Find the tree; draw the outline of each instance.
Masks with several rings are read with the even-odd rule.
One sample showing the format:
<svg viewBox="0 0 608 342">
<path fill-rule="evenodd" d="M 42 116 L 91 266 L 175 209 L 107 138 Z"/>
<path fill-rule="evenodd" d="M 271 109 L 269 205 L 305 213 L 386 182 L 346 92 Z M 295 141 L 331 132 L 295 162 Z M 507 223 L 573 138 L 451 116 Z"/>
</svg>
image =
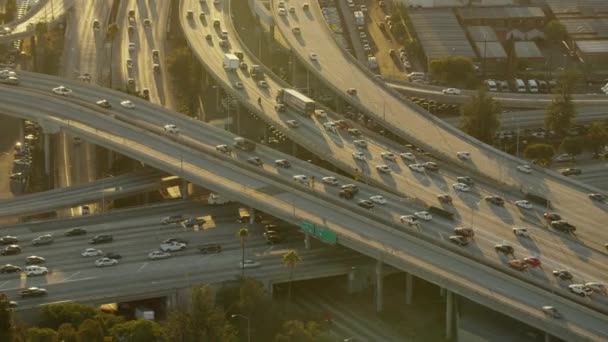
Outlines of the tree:
<svg viewBox="0 0 608 342">
<path fill-rule="evenodd" d="M 544 32 L 546 40 L 555 43 L 559 43 L 567 38 L 567 31 L 564 25 L 557 20 L 551 20 L 545 25 Z"/>
<path fill-rule="evenodd" d="M 483 88 L 480 88 L 477 95 L 473 96 L 469 101 L 464 104 L 463 108 L 461 125 L 463 130 L 470 135 L 485 143 L 490 144 L 494 141 L 495 134 L 500 125 L 499 114 L 502 110 L 500 104 L 487 94 Z"/>
<path fill-rule="evenodd" d="M 78 339 L 78 335 L 72 324 L 68 323 L 63 323 L 65 324 L 61 324 L 57 330 L 58 340 L 62 342 L 79 342 Z"/>
<path fill-rule="evenodd" d="M 608 142 L 608 125 L 601 122 L 593 122 L 590 128 L 584 138 L 586 147 L 593 152 L 594 156 L 597 156 L 600 151 Z"/>
<path fill-rule="evenodd" d="M 12 319 L 12 311 L 9 306 L 10 302 L 8 298 L 4 293 L 0 293 L 0 341 L 11 341 L 12 339 L 13 320 Z"/>
<path fill-rule="evenodd" d="M 283 306 L 272 300 L 265 290 L 264 284 L 255 279 L 245 277 L 240 279 L 242 279 L 239 291 L 240 296 L 237 308 L 237 312 L 249 317 L 252 331 L 257 340 L 264 341 L 271 341 L 274 337 L 280 327 L 277 322 L 283 322 L 285 314 Z M 246 322 L 241 319 L 239 323 L 239 336 L 245 336 L 247 327 Z"/>
<path fill-rule="evenodd" d="M 563 95 L 568 94 L 572 94 L 577 81 L 578 82 L 581 78 L 581 72 L 577 69 L 573 68 L 569 68 L 562 71 L 558 76 L 560 92 Z"/>
<path fill-rule="evenodd" d="M 432 60 L 429 67 L 430 74 L 435 79 L 442 82 L 453 85 L 465 85 L 469 83 L 471 79 L 475 77 L 474 74 L 475 71 L 472 59 L 460 56 L 451 56 L 445 58 Z"/>
<path fill-rule="evenodd" d="M 104 337 L 103 330 L 99 322 L 93 319 L 86 319 L 79 325 L 78 330 L 78 334 L 80 341 L 95 342 L 104 342 Z"/>
<path fill-rule="evenodd" d="M 105 336 L 110 335 L 110 329 L 116 325 L 126 322 L 125 317 L 112 314 L 101 311 L 93 318 L 98 321 L 103 330 Z"/>
<path fill-rule="evenodd" d="M 243 278 L 245 269 L 244 265 L 245 261 L 245 251 L 246 241 L 248 237 L 249 233 L 248 229 L 244 227 L 242 227 L 237 233 L 237 237 L 238 237 L 240 241 L 241 251 L 241 278 L 242 276 Z"/>
<path fill-rule="evenodd" d="M 567 153 L 573 156 L 580 155 L 578 154 L 582 153 L 583 147 L 583 139 L 579 137 L 566 137 L 562 142 L 560 146 L 560 148 L 564 150 Z"/>
<path fill-rule="evenodd" d="M 283 323 L 281 331 L 275 336 L 275 342 L 316 342 L 324 339 L 323 335 L 323 331 L 318 323 L 311 321 L 305 323 L 298 320 L 290 320 Z"/>
<path fill-rule="evenodd" d="M 302 260 L 296 251 L 292 249 L 283 255 L 283 262 L 286 267 L 289 268 L 289 277 L 288 294 L 288 298 L 287 302 L 290 303 L 291 299 L 291 295 L 293 275 L 295 267 L 299 264 Z"/>
<path fill-rule="evenodd" d="M 34 327 L 27 329 L 27 342 L 58 342 L 57 336 L 57 332 L 55 330 L 48 328 L 43 328 Z"/>
<path fill-rule="evenodd" d="M 35 34 L 37 41 L 43 41 L 43 36 L 47 34 L 48 32 L 48 23 L 45 21 L 41 21 L 35 24 Z"/>
<path fill-rule="evenodd" d="M 551 145 L 547 144 L 532 144 L 527 146 L 524 152 L 524 156 L 528 159 L 533 160 L 550 161 L 555 154 L 555 150 Z"/>
<path fill-rule="evenodd" d="M 167 340 L 159 324 L 153 321 L 145 320 L 132 320 L 114 326 L 111 330 L 111 335 L 116 341 L 133 342 L 162 342 Z"/>
<path fill-rule="evenodd" d="M 94 318 L 98 311 L 93 306 L 77 303 L 61 303 L 57 304 L 51 304 L 42 306 L 40 310 L 41 322 L 41 326 L 56 329 L 63 323 L 69 323 L 75 326 L 79 326 L 84 320 Z"/>
<path fill-rule="evenodd" d="M 14 20 L 17 13 L 17 9 L 16 0 L 7 0 L 5 3 L 5 9 L 4 7 L 5 15 L 4 19 L 5 23 L 6 23 L 10 22 Z"/>
<path fill-rule="evenodd" d="M 570 127 L 576 114 L 575 106 L 569 93 L 563 93 L 557 95 L 547 107 L 545 113 L 545 127 L 550 130 L 553 130 L 557 135 L 564 136 Z"/>
</svg>

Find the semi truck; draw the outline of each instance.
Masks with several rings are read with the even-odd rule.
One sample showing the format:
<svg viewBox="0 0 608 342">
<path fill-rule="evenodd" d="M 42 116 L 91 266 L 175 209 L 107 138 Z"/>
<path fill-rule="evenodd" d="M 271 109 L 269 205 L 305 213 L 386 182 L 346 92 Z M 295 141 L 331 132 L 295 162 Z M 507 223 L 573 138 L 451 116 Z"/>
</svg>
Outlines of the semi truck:
<svg viewBox="0 0 608 342">
<path fill-rule="evenodd" d="M 240 61 L 238 57 L 236 55 L 232 54 L 225 54 L 224 56 L 224 60 L 223 65 L 225 69 L 234 71 L 238 69 L 240 65 Z"/>
<path fill-rule="evenodd" d="M 365 25 L 365 19 L 364 15 L 362 11 L 355 11 L 354 14 L 355 22 L 357 26 L 361 26 Z"/>
<path fill-rule="evenodd" d="M 253 79 L 257 80 L 261 80 L 265 78 L 264 72 L 261 66 L 259 65 L 251 65 L 250 70 L 250 74 Z"/>
<path fill-rule="evenodd" d="M 291 89 L 279 89 L 276 99 L 278 103 L 282 103 L 306 116 L 310 116 L 314 113 L 316 106 L 315 101 L 300 93 L 295 90 Z"/>
</svg>

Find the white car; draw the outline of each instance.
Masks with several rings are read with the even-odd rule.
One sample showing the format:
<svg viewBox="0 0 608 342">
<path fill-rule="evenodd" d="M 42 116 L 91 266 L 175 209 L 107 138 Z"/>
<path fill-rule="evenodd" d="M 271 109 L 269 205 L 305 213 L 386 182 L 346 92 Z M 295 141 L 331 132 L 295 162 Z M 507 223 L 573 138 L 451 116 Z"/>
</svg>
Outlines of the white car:
<svg viewBox="0 0 608 342">
<path fill-rule="evenodd" d="M 525 209 L 532 209 L 533 207 L 533 206 L 529 201 L 525 200 L 519 200 L 514 203 L 519 207 Z"/>
<path fill-rule="evenodd" d="M 363 148 L 367 148 L 367 145 L 368 147 L 367 141 L 363 140 L 354 140 L 354 142 L 355 146 Z"/>
<path fill-rule="evenodd" d="M 607 294 L 608 293 L 608 289 L 607 288 L 604 284 L 597 282 L 589 282 L 584 285 L 589 288 L 595 292 L 603 294 Z"/>
<path fill-rule="evenodd" d="M 237 89 L 243 89 L 244 87 L 244 86 L 242 82 L 238 82 L 238 81 L 234 83 L 233 86 Z"/>
<path fill-rule="evenodd" d="M 381 155 L 382 158 L 391 161 L 395 161 L 396 159 L 396 157 L 394 153 L 390 152 L 382 152 Z"/>
<path fill-rule="evenodd" d="M 329 131 L 335 133 L 337 132 L 337 128 L 336 123 L 332 121 L 328 121 L 323 124 L 324 128 Z"/>
<path fill-rule="evenodd" d="M 468 192 L 470 189 L 471 188 L 467 185 L 463 183 L 455 183 L 453 184 L 452 185 L 453 189 L 464 192 Z"/>
<path fill-rule="evenodd" d="M 326 177 L 324 177 L 322 178 L 322 182 L 329 185 L 333 185 L 334 186 L 339 184 L 339 183 L 336 177 L 330 176 Z"/>
<path fill-rule="evenodd" d="M 423 220 L 428 221 L 432 220 L 432 216 L 429 212 L 425 211 L 421 211 L 419 212 L 415 212 L 414 215 L 419 218 Z"/>
<path fill-rule="evenodd" d="M 153 251 L 148 254 L 148 258 L 152 260 L 163 259 L 171 257 L 171 254 L 167 252 L 159 251 Z"/>
<path fill-rule="evenodd" d="M 443 94 L 454 95 L 461 95 L 461 91 L 459 89 L 453 88 L 445 88 L 447 89 L 443 89 L 442 92 Z"/>
<path fill-rule="evenodd" d="M 310 55 L 310 59 L 313 61 L 318 61 L 318 55 L 315 53 L 311 53 Z"/>
<path fill-rule="evenodd" d="M 404 216 L 400 216 L 400 221 L 401 223 L 410 225 L 414 225 L 418 224 L 418 221 L 416 217 L 412 215 L 402 215 Z"/>
<path fill-rule="evenodd" d="M 532 171 L 531 167 L 529 165 L 523 164 L 525 165 L 519 165 L 517 166 L 517 170 L 524 173 L 530 174 Z"/>
<path fill-rule="evenodd" d="M 378 170 L 380 172 L 387 174 L 391 173 L 391 169 L 386 165 L 378 165 L 376 166 L 376 170 Z"/>
<path fill-rule="evenodd" d="M 95 266 L 98 267 L 114 266 L 118 264 L 118 260 L 104 257 L 104 258 L 97 259 L 95 262 Z"/>
<path fill-rule="evenodd" d="M 174 241 L 175 242 L 160 244 L 160 249 L 162 252 L 179 251 L 186 249 L 187 245 L 184 243 L 182 243 Z"/>
<path fill-rule="evenodd" d="M 135 104 L 132 101 L 128 100 L 123 100 L 125 101 L 121 101 L 120 104 L 122 106 L 129 109 L 133 109 L 135 108 Z"/>
<path fill-rule="evenodd" d="M 321 109 L 318 109 L 314 111 L 315 115 L 322 118 L 326 118 L 327 117 L 327 113 L 325 111 Z"/>
<path fill-rule="evenodd" d="M 528 228 L 515 227 L 513 228 L 512 229 L 513 233 L 517 236 L 525 237 L 529 237 L 529 233 L 527 229 Z"/>
<path fill-rule="evenodd" d="M 408 161 L 415 161 L 416 159 L 415 155 L 414 154 L 409 152 L 404 152 L 406 153 L 400 153 L 399 155 L 404 159 Z"/>
<path fill-rule="evenodd" d="M 365 157 L 363 153 L 359 151 L 356 151 L 352 153 L 353 158 L 355 158 L 357 160 L 365 160 Z"/>
<path fill-rule="evenodd" d="M 296 128 L 299 127 L 299 122 L 295 120 L 287 120 L 286 122 L 288 126 L 292 128 Z"/>
<path fill-rule="evenodd" d="M 425 170 L 424 166 L 421 164 L 411 164 L 407 166 L 412 170 L 418 172 L 424 172 Z"/>
<path fill-rule="evenodd" d="M 243 262 L 239 262 L 239 267 L 242 268 L 256 268 L 261 266 L 260 262 L 252 260 L 245 260 L 243 264 Z"/>
<path fill-rule="evenodd" d="M 16 159 L 12 162 L 14 162 L 14 164 L 22 166 L 29 166 L 31 165 L 31 161 L 26 159 Z"/>
<path fill-rule="evenodd" d="M 172 124 L 168 124 L 164 126 L 165 133 L 166 132 L 173 134 L 178 134 L 180 131 L 178 127 L 176 125 Z"/>
<path fill-rule="evenodd" d="M 129 43 L 128 47 L 128 51 L 135 51 L 135 43 L 131 42 L 132 43 Z"/>
<path fill-rule="evenodd" d="M 569 289 L 572 293 L 577 294 L 583 297 L 591 296 L 594 292 L 591 288 L 588 287 L 583 284 L 572 284 L 568 286 Z"/>
<path fill-rule="evenodd" d="M 72 94 L 72 90 L 64 86 L 58 86 L 60 87 L 53 88 L 52 91 L 54 94 L 64 96 L 68 96 Z"/>
<path fill-rule="evenodd" d="M 27 276 L 45 275 L 48 273 L 48 269 L 47 268 L 42 266 L 38 266 L 34 265 L 35 266 L 28 266 L 25 268 L 25 272 Z"/>
<path fill-rule="evenodd" d="M 378 204 L 386 204 L 387 202 L 387 201 L 384 197 L 379 195 L 374 195 L 376 196 L 372 196 L 368 199 L 371 201 Z"/>
<path fill-rule="evenodd" d="M 459 159 L 464 160 L 470 160 L 471 156 L 470 152 L 467 152 L 461 151 L 456 153 Z"/>
<path fill-rule="evenodd" d="M 293 178 L 293 180 L 298 182 L 302 184 L 307 184 L 309 181 L 308 177 L 305 175 L 294 175 Z"/>
<path fill-rule="evenodd" d="M 287 15 L 287 11 L 283 8 L 279 8 L 278 10 L 278 14 L 281 16 L 285 16 Z"/>
<path fill-rule="evenodd" d="M 561 154 L 554 159 L 559 162 L 564 162 L 571 161 L 573 160 L 573 156 L 569 154 Z"/>
<path fill-rule="evenodd" d="M 258 81 L 258 86 L 261 88 L 268 88 L 268 83 L 266 81 L 262 80 Z"/>
<path fill-rule="evenodd" d="M 92 248 L 86 248 L 81 254 L 81 256 L 85 257 L 98 256 L 103 255 L 103 251 L 98 249 Z"/>
</svg>

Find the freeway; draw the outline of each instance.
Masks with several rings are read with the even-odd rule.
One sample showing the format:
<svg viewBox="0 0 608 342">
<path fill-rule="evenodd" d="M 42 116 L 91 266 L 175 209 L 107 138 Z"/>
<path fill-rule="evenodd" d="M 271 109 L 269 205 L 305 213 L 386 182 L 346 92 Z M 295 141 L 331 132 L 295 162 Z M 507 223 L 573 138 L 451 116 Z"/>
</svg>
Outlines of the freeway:
<svg viewBox="0 0 608 342">
<path fill-rule="evenodd" d="M 0 216 L 29 215 L 88 204 L 107 201 L 143 192 L 156 190 L 182 184 L 176 176 L 167 176 L 156 170 L 143 170 L 134 173 L 105 178 L 90 182 L 63 188 L 58 188 L 38 193 L 29 194 L 7 199 L 0 200 Z"/>
<path fill-rule="evenodd" d="M 0 43 L 4 43 L 13 41 L 34 35 L 35 31 L 33 25 L 42 22 L 52 23 L 59 19 L 72 7 L 76 0 L 63 0 L 59 1 L 55 0 L 51 1 L 42 1 L 42 5 L 33 9 L 20 19 L 6 25 L 8 27 L 12 28 L 11 34 L 0 36 Z"/>
<path fill-rule="evenodd" d="M 545 330 L 555 331 L 566 336 L 588 337 L 606 335 L 604 317 L 582 307 L 573 301 L 571 295 L 560 292 L 558 296 L 547 297 L 547 292 L 536 286 L 532 286 L 528 283 L 541 284 L 531 276 L 523 282 L 518 274 L 502 267 L 500 272 L 495 271 L 492 263 L 474 263 L 462 256 L 448 245 L 440 248 L 411 236 L 417 231 L 394 229 L 399 225 L 387 222 L 385 217 L 372 213 L 374 220 L 369 219 L 370 213 L 326 195 L 318 190 L 325 187 L 315 187 L 314 194 L 276 175 L 244 165 L 236 169 L 226 157 L 207 151 L 204 155 L 185 146 L 186 138 L 180 139 L 181 144 L 174 143 L 170 137 L 132 128 L 104 114 L 99 108 L 73 104 L 40 92 L 35 92 L 46 105 L 42 111 L 36 104 L 26 103 L 19 98 L 25 89 L 5 88 L 11 96 L 2 99 L 5 111 L 10 114 L 29 117 L 38 116 L 42 120 L 76 132 L 82 136 L 102 146 L 113 149 L 152 166 L 183 177 L 197 184 L 294 223 L 306 220 L 329 228 L 338 233 L 339 243 L 378 258 L 400 269 L 406 268 L 414 274 L 446 287 L 481 303 L 499 303 L 497 310 L 527 320 L 531 324 Z M 572 324 L 565 327 L 542 318 L 537 308 L 548 300 L 558 306 Z M 133 100 L 138 107 L 154 106 L 143 101 Z M 46 115 L 49 110 L 67 119 Z M 443 270 L 446 265 L 450 265 L 448 273 Z M 592 255 L 587 259 L 594 259 L 601 256 Z M 601 267 L 604 263 L 600 262 L 596 267 Z M 115 96 L 125 96 L 115 92 Z"/>
</svg>

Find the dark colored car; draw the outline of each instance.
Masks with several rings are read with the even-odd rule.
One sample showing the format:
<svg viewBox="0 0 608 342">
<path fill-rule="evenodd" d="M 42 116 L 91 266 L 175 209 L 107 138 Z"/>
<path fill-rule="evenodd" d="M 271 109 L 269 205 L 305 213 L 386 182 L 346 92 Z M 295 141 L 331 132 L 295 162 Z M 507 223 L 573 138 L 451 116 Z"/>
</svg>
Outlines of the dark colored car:
<svg viewBox="0 0 608 342">
<path fill-rule="evenodd" d="M 497 244 L 499 245 L 495 245 L 495 250 L 504 254 L 511 255 L 515 254 L 514 253 L 514 249 L 512 246 L 505 244 Z"/>
<path fill-rule="evenodd" d="M 105 99 L 103 99 L 96 102 L 96 104 L 100 107 L 108 109 L 112 107 L 109 101 Z"/>
<path fill-rule="evenodd" d="M 457 182 L 465 184 L 470 186 L 474 184 L 474 182 L 470 177 L 466 176 L 460 176 L 462 177 L 457 177 Z"/>
<path fill-rule="evenodd" d="M 557 221 L 561 220 L 561 216 L 560 215 L 555 213 L 545 212 L 543 216 L 546 219 L 552 221 Z"/>
<path fill-rule="evenodd" d="M 113 240 L 113 236 L 108 234 L 99 234 L 101 235 L 97 235 L 91 239 L 89 243 L 92 244 L 96 244 L 112 242 Z"/>
<path fill-rule="evenodd" d="M 448 204 L 452 204 L 453 200 L 451 196 L 447 194 L 437 195 L 438 200 L 442 203 Z"/>
<path fill-rule="evenodd" d="M 284 159 L 280 159 L 275 161 L 275 165 L 278 167 L 285 168 L 290 168 L 291 166 L 290 162 L 289 161 Z"/>
<path fill-rule="evenodd" d="M 464 246 L 468 244 L 468 242 L 467 238 L 459 235 L 455 235 L 457 236 L 450 236 L 449 238 L 450 242 L 454 243 L 461 246 Z"/>
<path fill-rule="evenodd" d="M 263 161 L 258 157 L 251 157 L 246 160 L 251 164 L 252 164 L 256 166 L 261 166 L 263 165 Z"/>
<path fill-rule="evenodd" d="M 573 276 L 569 271 L 565 270 L 555 270 L 551 273 L 556 277 L 557 277 L 563 280 L 569 280 L 573 279 Z"/>
<path fill-rule="evenodd" d="M 368 200 L 360 200 L 357 204 L 357 205 L 366 209 L 370 209 L 374 208 L 374 203 Z"/>
<path fill-rule="evenodd" d="M 499 206 L 504 206 L 504 199 L 498 196 L 486 196 L 485 199 L 486 201 Z"/>
<path fill-rule="evenodd" d="M 426 170 L 433 171 L 437 171 L 439 170 L 439 166 L 436 163 L 432 162 L 427 162 L 423 163 L 423 165 Z"/>
<path fill-rule="evenodd" d="M 580 175 L 582 172 L 582 170 L 577 168 L 568 168 L 562 171 L 561 170 L 562 175 L 568 176 L 573 175 Z"/>
<path fill-rule="evenodd" d="M 29 297 L 37 297 L 47 295 L 47 292 L 45 288 L 30 287 L 19 292 L 20 297 L 24 298 Z"/>
<path fill-rule="evenodd" d="M 83 235 L 87 233 L 87 232 L 85 229 L 81 228 L 73 228 L 68 230 L 63 234 L 66 236 L 74 236 Z"/>
<path fill-rule="evenodd" d="M 0 254 L 5 256 L 8 255 L 15 255 L 21 253 L 21 249 L 20 246 L 16 245 L 9 245 L 2 250 L 1 249 Z"/>
<path fill-rule="evenodd" d="M 0 238 L 0 244 L 5 245 L 18 243 L 18 238 L 14 236 L 11 236 L 7 235 Z"/>
<path fill-rule="evenodd" d="M 0 267 L 0 273 L 10 273 L 21 272 L 21 267 L 9 264 L 7 264 Z"/>
<path fill-rule="evenodd" d="M 274 224 L 266 224 L 264 228 L 265 232 L 275 232 L 282 233 L 286 230 L 285 229 L 278 225 Z"/>
<path fill-rule="evenodd" d="M 120 254 L 112 252 L 108 252 L 103 255 L 103 257 L 104 257 L 112 259 L 116 259 L 117 260 L 122 258 L 122 256 Z"/>
<path fill-rule="evenodd" d="M 588 195 L 590 199 L 597 201 L 602 201 L 606 199 L 606 196 L 598 193 L 592 193 Z"/>
<path fill-rule="evenodd" d="M 195 226 L 200 226 L 204 224 L 205 224 L 206 221 L 202 218 L 191 218 L 184 221 L 183 224 L 186 228 L 191 228 Z"/>
<path fill-rule="evenodd" d="M 358 129 L 354 128 L 347 130 L 348 134 L 354 137 L 359 137 L 363 134 Z"/>
<path fill-rule="evenodd" d="M 354 192 L 349 190 L 340 190 L 339 195 L 342 198 L 348 199 L 352 199 L 354 196 Z"/>
<path fill-rule="evenodd" d="M 42 264 L 46 262 L 45 258 L 37 256 L 30 256 L 26 258 L 26 263 L 27 265 L 31 265 Z"/>
<path fill-rule="evenodd" d="M 217 244 L 206 244 L 198 247 L 199 250 L 202 254 L 219 253 L 222 251 L 221 245 Z"/>
<path fill-rule="evenodd" d="M 340 187 L 342 188 L 340 189 L 350 191 L 354 194 L 356 194 L 359 192 L 359 188 L 357 185 L 351 184 L 346 184 Z"/>
<path fill-rule="evenodd" d="M 285 241 L 285 236 L 275 231 L 268 231 L 263 234 L 268 244 L 276 244 Z"/>
<path fill-rule="evenodd" d="M 570 224 L 566 221 L 560 220 L 556 221 L 552 221 L 551 223 L 551 227 L 559 231 L 566 232 L 571 233 L 569 232 L 573 232 L 577 229 L 574 225 Z"/>
</svg>

